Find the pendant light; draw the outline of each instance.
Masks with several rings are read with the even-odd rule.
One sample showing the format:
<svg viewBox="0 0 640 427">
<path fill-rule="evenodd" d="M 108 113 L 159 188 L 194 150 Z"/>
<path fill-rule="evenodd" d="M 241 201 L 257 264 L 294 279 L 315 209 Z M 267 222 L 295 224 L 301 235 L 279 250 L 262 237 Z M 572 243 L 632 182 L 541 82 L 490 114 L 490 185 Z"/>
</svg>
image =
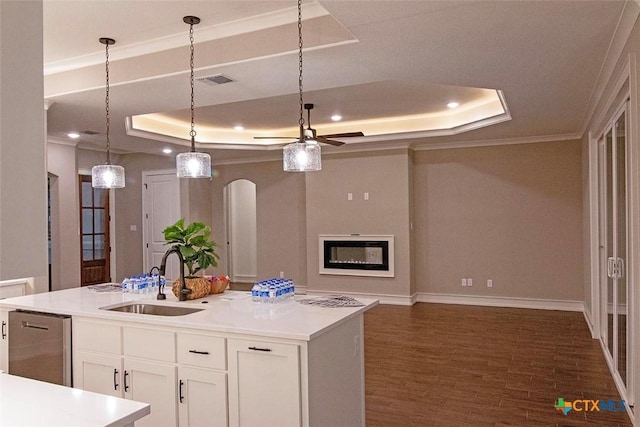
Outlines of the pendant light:
<svg viewBox="0 0 640 427">
<path fill-rule="evenodd" d="M 105 45 L 106 59 L 105 65 L 106 69 L 106 95 L 105 100 L 106 122 L 106 150 L 107 156 L 106 163 L 102 165 L 97 165 L 92 168 L 92 187 L 108 189 L 113 188 L 123 188 L 125 185 L 125 171 L 123 167 L 111 164 L 110 149 L 110 140 L 109 133 L 110 129 L 109 92 L 109 46 L 115 44 L 115 40 L 110 38 L 100 38 L 99 42 Z"/>
<path fill-rule="evenodd" d="M 303 107 L 303 69 L 302 52 L 303 48 L 301 0 L 298 0 L 298 44 L 299 50 L 298 54 L 299 62 L 299 76 L 298 80 L 300 111 L 299 123 L 300 135 L 299 140 L 293 143 L 286 145 L 283 150 L 283 167 L 284 171 L 295 172 L 316 171 L 321 170 L 321 149 L 314 137 L 312 130 L 305 130 L 304 126 Z"/>
<path fill-rule="evenodd" d="M 196 152 L 195 145 L 195 138 L 196 134 L 194 122 L 194 47 L 193 26 L 200 23 L 200 18 L 193 16 L 184 16 L 183 21 L 190 26 L 190 76 L 191 98 L 191 128 L 190 132 L 191 142 L 191 152 L 181 153 L 176 156 L 176 160 L 177 174 L 178 178 L 211 178 L 211 159 L 208 153 L 204 153 Z"/>
</svg>

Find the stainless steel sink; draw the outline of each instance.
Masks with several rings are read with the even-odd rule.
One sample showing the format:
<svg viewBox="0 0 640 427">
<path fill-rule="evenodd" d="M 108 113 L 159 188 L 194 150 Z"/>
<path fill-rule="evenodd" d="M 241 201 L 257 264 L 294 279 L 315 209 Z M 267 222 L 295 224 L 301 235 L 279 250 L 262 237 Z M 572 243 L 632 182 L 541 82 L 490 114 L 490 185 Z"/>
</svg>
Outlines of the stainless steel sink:
<svg viewBox="0 0 640 427">
<path fill-rule="evenodd" d="M 127 303 L 115 306 L 101 307 L 102 310 L 123 312 L 141 314 L 161 316 L 180 316 L 194 313 L 204 310 L 202 309 L 188 307 L 172 306 L 151 304 L 145 303 L 137 303 L 133 302 L 131 303 Z"/>
</svg>

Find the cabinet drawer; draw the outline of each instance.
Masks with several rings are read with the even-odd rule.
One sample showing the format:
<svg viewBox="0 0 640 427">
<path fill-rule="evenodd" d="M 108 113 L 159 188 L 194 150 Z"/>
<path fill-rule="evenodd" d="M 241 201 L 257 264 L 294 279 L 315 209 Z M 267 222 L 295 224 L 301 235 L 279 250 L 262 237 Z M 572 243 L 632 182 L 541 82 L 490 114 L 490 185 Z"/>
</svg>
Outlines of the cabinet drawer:
<svg viewBox="0 0 640 427">
<path fill-rule="evenodd" d="M 186 333 L 177 333 L 177 353 L 178 363 L 187 365 L 224 370 L 226 369 L 226 347 L 224 338 L 206 335 Z"/>
<path fill-rule="evenodd" d="M 110 354 L 122 354 L 122 350 L 121 327 L 117 325 L 90 322 L 79 320 L 72 321 L 73 335 L 73 343 L 74 349 L 81 350 L 87 350 Z"/>
<path fill-rule="evenodd" d="M 175 362 L 175 333 L 170 331 L 152 329 L 129 327 L 124 327 L 123 332 L 123 341 L 124 355 L 138 357 L 153 360 L 169 362 Z"/>
</svg>

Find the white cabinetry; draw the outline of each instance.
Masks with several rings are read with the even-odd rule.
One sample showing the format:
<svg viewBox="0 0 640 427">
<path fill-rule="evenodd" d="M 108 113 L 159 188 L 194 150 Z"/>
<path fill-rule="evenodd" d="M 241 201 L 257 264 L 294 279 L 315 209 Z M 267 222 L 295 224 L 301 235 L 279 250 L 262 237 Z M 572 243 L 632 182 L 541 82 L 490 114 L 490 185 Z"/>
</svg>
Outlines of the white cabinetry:
<svg viewBox="0 0 640 427">
<path fill-rule="evenodd" d="M 81 319 L 73 319 L 73 357 L 74 387 L 151 404 L 151 414 L 137 422 L 136 426 L 175 426 L 177 422 L 177 395 L 175 355 L 175 334 L 170 331 L 124 326 L 111 322 L 104 322 Z"/>
<path fill-rule="evenodd" d="M 0 284 L 0 299 L 10 298 L 15 297 L 22 296 L 26 294 L 26 286 L 25 282 L 19 281 L 7 281 Z"/>
<path fill-rule="evenodd" d="M 4 309 L 0 309 L 0 323 L 1 327 L 0 334 L 0 371 L 8 372 L 8 336 L 9 332 L 8 315 L 9 310 Z"/>
<path fill-rule="evenodd" d="M 300 359 L 298 345 L 259 341 L 228 339 L 229 368 L 229 418 L 231 427 L 242 426 L 301 426 Z"/>
<path fill-rule="evenodd" d="M 178 332 L 177 348 L 179 388 L 179 427 L 221 426 L 228 426 L 227 395 L 226 353 L 225 338 L 209 334 Z"/>
<path fill-rule="evenodd" d="M 131 399 L 151 404 L 151 414 L 137 422 L 135 426 L 226 427 L 276 426 L 280 427 L 345 426 L 364 426 L 364 362 L 362 348 L 363 316 L 359 314 L 323 331 L 308 341 L 228 332 L 201 330 L 148 323 L 130 323 L 86 317 L 73 317 L 74 387 Z"/>
</svg>

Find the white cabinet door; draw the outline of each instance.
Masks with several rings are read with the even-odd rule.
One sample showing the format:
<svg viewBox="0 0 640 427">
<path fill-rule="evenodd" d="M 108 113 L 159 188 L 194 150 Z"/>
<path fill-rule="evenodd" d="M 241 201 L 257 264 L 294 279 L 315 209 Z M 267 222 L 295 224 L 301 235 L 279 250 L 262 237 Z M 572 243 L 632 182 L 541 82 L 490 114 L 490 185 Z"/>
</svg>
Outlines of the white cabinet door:
<svg viewBox="0 0 640 427">
<path fill-rule="evenodd" d="M 74 387 L 93 392 L 119 397 L 123 397 L 122 370 L 122 356 L 84 351 L 76 351 L 74 356 L 73 367 L 73 375 Z"/>
<path fill-rule="evenodd" d="M 1 327 L 0 336 L 0 371 L 8 372 L 8 343 L 9 333 L 8 310 L 0 309 L 0 323 Z"/>
<path fill-rule="evenodd" d="M 179 413 L 180 427 L 224 427 L 228 426 L 227 403 L 227 378 L 224 372 L 180 366 L 178 370 L 179 386 Z"/>
<path fill-rule="evenodd" d="M 137 427 L 159 427 L 163 426 L 172 427 L 177 426 L 177 387 L 176 366 L 172 364 L 158 363 L 135 358 L 124 357 L 124 369 L 123 386 L 125 394 L 125 398 L 151 404 L 151 414 L 135 422 Z"/>
<path fill-rule="evenodd" d="M 248 426 L 273 426 L 284 427 L 301 425 L 301 408 L 299 346 L 295 345 L 243 340 L 228 339 L 229 378 L 229 422 L 231 427 Z"/>
</svg>

